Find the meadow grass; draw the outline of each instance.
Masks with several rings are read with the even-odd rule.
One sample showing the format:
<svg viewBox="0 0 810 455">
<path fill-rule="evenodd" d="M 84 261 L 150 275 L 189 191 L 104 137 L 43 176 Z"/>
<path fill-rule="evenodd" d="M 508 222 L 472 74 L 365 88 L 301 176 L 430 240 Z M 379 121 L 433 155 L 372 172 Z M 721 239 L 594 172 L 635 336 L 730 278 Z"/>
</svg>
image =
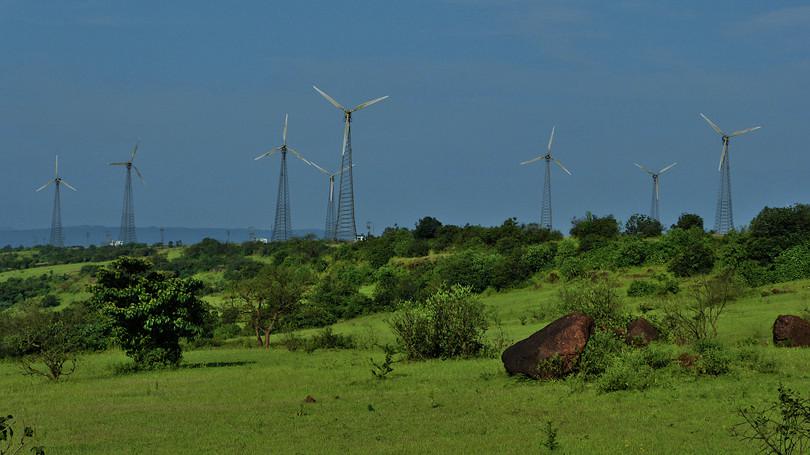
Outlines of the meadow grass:
<svg viewBox="0 0 810 455">
<path fill-rule="evenodd" d="M 773 401 L 779 383 L 808 394 L 810 350 L 774 348 L 769 341 L 772 322 L 778 314 L 800 314 L 807 305 L 809 281 L 782 284 L 774 295 L 768 288 L 753 290 L 729 306 L 720 323 L 719 340 L 731 347 L 744 340 L 756 340 L 751 349 L 776 362 L 776 373 L 760 373 L 736 365 L 728 375 L 702 378 L 674 367 L 646 391 L 600 393 L 595 386 L 576 379 L 534 382 L 507 376 L 498 358 L 396 363 L 388 380 L 373 379 L 368 358 L 383 359 L 381 349 L 330 350 L 308 353 L 276 347 L 268 351 L 252 348 L 225 348 L 185 352 L 184 366 L 173 370 L 120 374 L 114 368 L 129 361 L 118 351 L 83 356 L 76 374 L 58 383 L 21 375 L 15 363 L 0 363 L 0 413 L 12 413 L 39 430 L 39 441 L 53 453 L 75 454 L 194 453 L 542 453 L 546 420 L 558 428 L 562 453 L 639 453 L 662 454 L 703 453 L 751 453 L 753 448 L 730 434 L 739 407 Z M 498 316 L 508 337 L 514 340 L 527 336 L 551 320 L 560 285 L 542 284 L 504 293 L 488 293 L 481 298 Z M 378 345 L 395 341 L 386 321 L 390 314 L 375 314 L 335 324 L 335 332 L 376 338 Z M 304 403 L 307 394 L 316 398 L 316 403 Z M 627 299 L 632 308 L 642 299 Z"/>
</svg>

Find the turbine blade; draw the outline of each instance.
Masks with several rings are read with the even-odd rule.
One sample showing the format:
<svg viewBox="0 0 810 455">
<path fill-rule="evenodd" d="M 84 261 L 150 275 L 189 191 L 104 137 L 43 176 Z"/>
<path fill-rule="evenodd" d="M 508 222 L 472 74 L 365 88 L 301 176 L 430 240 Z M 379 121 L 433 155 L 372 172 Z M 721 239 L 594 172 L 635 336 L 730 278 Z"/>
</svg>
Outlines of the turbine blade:
<svg viewBox="0 0 810 455">
<path fill-rule="evenodd" d="M 350 124 L 347 116 L 344 129 L 343 142 L 342 147 L 342 151 L 341 156 L 345 155 L 346 148 L 347 144 L 349 131 L 350 127 Z"/>
<path fill-rule="evenodd" d="M 254 158 L 254 160 L 258 160 L 263 158 L 268 157 L 279 151 L 279 148 L 274 148 Z"/>
<path fill-rule="evenodd" d="M 139 141 L 137 141 L 131 153 L 131 157 L 130 162 L 134 160 L 139 147 Z"/>
<path fill-rule="evenodd" d="M 37 189 L 36 188 L 35 192 L 38 192 L 44 189 L 50 185 L 50 184 L 54 182 L 54 180 L 49 180 L 48 182 Z"/>
<path fill-rule="evenodd" d="M 567 173 L 567 174 L 572 175 L 572 174 L 559 160 L 555 159 L 554 160 L 554 161 L 561 169 Z"/>
<path fill-rule="evenodd" d="M 135 171 L 141 181 L 141 182 L 145 184 L 145 181 L 141 173 L 137 167 L 133 165 L 132 167 Z"/>
<path fill-rule="evenodd" d="M 129 164 L 128 162 L 111 162 L 113 163 L 109 163 L 109 165 L 114 166 L 125 166 Z"/>
<path fill-rule="evenodd" d="M 658 172 L 659 176 L 660 175 L 666 172 L 678 164 L 675 162 L 665 167 Z"/>
<path fill-rule="evenodd" d="M 58 176 L 58 155 L 56 155 L 55 160 L 55 178 L 59 177 Z"/>
<path fill-rule="evenodd" d="M 722 148 L 721 155 L 718 167 L 718 171 L 720 171 L 724 162 L 726 158 L 727 152 L 728 143 L 724 141 Z"/>
<path fill-rule="evenodd" d="M 706 116 L 702 113 L 700 113 L 700 115 L 709 125 L 709 126 L 719 134 L 725 136 L 725 133 L 713 122 Z"/>
<path fill-rule="evenodd" d="M 308 160 L 296 150 L 288 146 L 287 150 L 291 152 L 295 156 L 304 162 L 309 165 L 310 165 L 314 164 L 312 163 Z"/>
<path fill-rule="evenodd" d="M 308 161 L 309 164 L 314 167 L 318 170 L 324 174 L 328 176 L 332 174 L 331 173 L 316 163 L 312 161 Z"/>
<path fill-rule="evenodd" d="M 63 184 L 70 189 L 74 191 L 78 191 L 77 189 L 72 186 L 66 181 L 63 178 L 61 181 L 61 184 Z"/>
<path fill-rule="evenodd" d="M 322 96 L 335 107 L 343 111 L 347 110 L 343 107 L 343 106 L 330 96 L 321 90 L 316 86 L 313 85 L 313 88 Z"/>
<path fill-rule="evenodd" d="M 285 114 L 285 118 L 283 130 L 283 144 L 286 145 L 287 143 L 287 138 L 288 118 L 288 114 Z"/>
<path fill-rule="evenodd" d="M 655 173 L 645 167 L 637 163 L 632 163 L 642 170 L 646 172 L 651 175 L 655 175 L 653 174 Z"/>
<path fill-rule="evenodd" d="M 547 148 L 548 152 L 551 153 L 552 147 L 555 131 L 556 126 L 553 126 L 551 134 L 549 140 Z"/>
<path fill-rule="evenodd" d="M 351 166 L 347 166 L 342 169 L 341 170 L 334 173 L 330 174 L 330 177 L 334 177 L 340 174 L 340 173 L 348 171 L 350 169 L 355 167 L 357 165 L 353 163 Z"/>
<path fill-rule="evenodd" d="M 382 97 L 367 101 L 356 106 L 352 109 L 351 108 L 350 112 L 355 112 L 389 98 L 389 96 L 384 96 Z"/>
<path fill-rule="evenodd" d="M 733 132 L 728 136 L 732 137 L 739 136 L 750 132 L 755 131 L 761 128 L 761 126 L 756 126 L 754 127 L 753 127 Z"/>
<path fill-rule="evenodd" d="M 543 159 L 545 155 L 539 155 L 538 157 L 525 161 L 521 162 L 520 165 L 524 165 L 532 163 L 537 161 Z"/>
</svg>

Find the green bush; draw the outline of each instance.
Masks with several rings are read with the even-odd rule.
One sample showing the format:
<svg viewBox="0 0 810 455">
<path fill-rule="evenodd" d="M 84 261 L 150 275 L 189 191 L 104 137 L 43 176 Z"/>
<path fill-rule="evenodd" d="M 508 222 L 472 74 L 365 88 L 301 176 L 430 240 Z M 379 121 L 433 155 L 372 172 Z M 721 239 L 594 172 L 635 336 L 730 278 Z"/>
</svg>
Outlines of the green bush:
<svg viewBox="0 0 810 455">
<path fill-rule="evenodd" d="M 561 288 L 558 309 L 561 313 L 566 314 L 577 311 L 584 313 L 594 319 L 597 330 L 623 329 L 629 319 L 624 310 L 624 303 L 617 293 L 612 280 L 607 275 L 596 275 L 590 279 L 577 281 L 567 284 Z"/>
<path fill-rule="evenodd" d="M 550 242 L 541 244 L 529 245 L 523 253 L 521 260 L 525 266 L 532 272 L 537 272 L 545 269 L 553 265 L 554 258 L 556 253 L 556 244 Z"/>
<path fill-rule="evenodd" d="M 350 335 L 338 334 L 333 331 L 331 327 L 327 327 L 314 334 L 305 344 L 305 351 L 311 353 L 318 349 L 355 349 L 355 343 L 354 338 Z"/>
<path fill-rule="evenodd" d="M 613 357 L 604 373 L 596 381 L 597 389 L 601 392 L 605 393 L 624 390 L 644 390 L 650 387 L 655 381 L 654 372 L 653 368 L 647 364 L 643 351 L 637 350 L 625 351 L 624 355 Z"/>
<path fill-rule="evenodd" d="M 577 367 L 578 372 L 586 379 L 596 378 L 604 373 L 609 367 L 614 358 L 622 353 L 627 347 L 623 340 L 614 333 L 609 331 L 595 331 L 587 342 L 586 347 L 579 360 Z"/>
<path fill-rule="evenodd" d="M 694 365 L 696 373 L 704 375 L 718 376 L 728 373 L 734 360 L 734 355 L 726 348 L 721 344 L 713 340 L 702 340 L 696 343 L 695 348 L 699 356 Z"/>
<path fill-rule="evenodd" d="M 658 287 L 653 283 L 649 281 L 645 280 L 633 280 L 627 290 L 627 295 L 631 297 L 638 297 L 655 295 L 658 291 Z"/>
<path fill-rule="evenodd" d="M 483 355 L 486 350 L 485 336 L 488 325 L 484 305 L 475 298 L 470 287 L 455 285 L 448 289 L 441 289 L 424 301 L 404 301 L 389 323 L 396 336 L 399 346 L 409 359 L 468 357 Z"/>
</svg>

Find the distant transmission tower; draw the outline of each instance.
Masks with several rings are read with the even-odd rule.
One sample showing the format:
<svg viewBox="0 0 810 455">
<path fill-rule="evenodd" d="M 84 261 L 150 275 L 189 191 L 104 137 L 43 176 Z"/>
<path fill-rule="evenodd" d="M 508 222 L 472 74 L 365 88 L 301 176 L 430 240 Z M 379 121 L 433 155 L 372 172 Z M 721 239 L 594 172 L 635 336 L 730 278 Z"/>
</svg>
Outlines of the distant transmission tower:
<svg viewBox="0 0 810 455">
<path fill-rule="evenodd" d="M 143 183 L 143 177 L 137 167 L 133 164 L 139 145 L 136 143 L 129 160 L 125 162 L 114 162 L 109 164 L 115 166 L 124 166 L 126 169 L 126 175 L 123 206 L 119 236 L 119 240 L 125 244 L 137 243 L 135 224 L 135 211 L 133 199 L 132 178 L 133 168 Z"/>
<path fill-rule="evenodd" d="M 274 148 L 269 151 L 262 154 L 254 159 L 257 160 L 270 156 L 277 152 L 281 153 L 281 163 L 275 215 L 274 224 L 271 239 L 273 241 L 286 241 L 292 237 L 287 166 L 287 152 L 293 153 L 298 158 L 307 164 L 312 165 L 312 163 L 301 155 L 298 151 L 287 145 L 288 115 L 285 114 L 285 118 L 282 135 L 283 139 L 282 145 Z"/>
<path fill-rule="evenodd" d="M 335 229 L 333 233 L 335 240 L 355 241 L 357 237 L 353 183 L 353 174 L 351 136 L 351 121 L 353 113 L 388 98 L 388 96 L 378 98 L 362 103 L 351 109 L 347 109 L 330 96 L 317 87 L 312 87 L 335 107 L 343 111 L 345 120 L 341 159 L 338 204 L 336 216 Z"/>
<path fill-rule="evenodd" d="M 650 214 L 649 217 L 660 222 L 660 176 L 676 165 L 678 163 L 673 163 L 656 172 L 652 171 L 637 163 L 633 163 L 638 167 L 649 174 L 652 178 L 653 182 Z"/>
<path fill-rule="evenodd" d="M 708 123 L 711 128 L 721 136 L 723 145 L 718 169 L 721 173 L 721 179 L 716 211 L 714 231 L 723 235 L 734 228 L 732 205 L 729 154 L 729 141 L 731 137 L 739 136 L 760 129 L 761 125 L 737 131 L 727 134 L 722 130 L 704 114 L 700 113 L 700 116 Z"/>
<path fill-rule="evenodd" d="M 542 198 L 541 206 L 540 227 L 551 230 L 552 226 L 551 182 L 551 163 L 552 161 L 560 167 L 565 172 L 571 176 L 571 173 L 561 162 L 553 157 L 551 152 L 555 131 L 555 127 L 553 127 L 547 147 L 547 153 L 540 155 L 533 159 L 519 163 L 522 165 L 530 164 L 539 160 L 545 160 L 545 174 Z"/>
<path fill-rule="evenodd" d="M 49 243 L 53 246 L 60 247 L 64 247 L 64 239 L 61 218 L 61 184 L 76 192 L 77 190 L 59 176 L 58 165 L 58 156 L 56 156 L 55 163 L 55 171 L 54 178 L 50 180 L 35 191 L 38 192 L 46 188 L 52 183 L 55 185 L 53 209 L 52 212 L 52 220 Z"/>
</svg>

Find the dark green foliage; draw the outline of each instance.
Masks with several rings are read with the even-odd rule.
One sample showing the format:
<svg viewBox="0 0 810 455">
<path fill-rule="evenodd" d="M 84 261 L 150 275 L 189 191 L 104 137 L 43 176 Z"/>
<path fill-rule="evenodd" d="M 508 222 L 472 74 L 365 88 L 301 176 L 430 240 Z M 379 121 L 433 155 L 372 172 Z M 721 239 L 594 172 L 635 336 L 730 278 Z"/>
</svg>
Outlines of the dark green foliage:
<svg viewBox="0 0 810 455">
<path fill-rule="evenodd" d="M 522 255 L 521 260 L 523 266 L 527 268 L 529 272 L 533 273 L 552 267 L 556 253 L 557 247 L 557 243 L 541 243 L 527 246 Z"/>
<path fill-rule="evenodd" d="M 618 237 L 619 235 L 619 225 L 615 218 L 611 215 L 599 217 L 589 212 L 582 218 L 575 218 L 572 222 L 572 227 L 569 233 L 579 240 L 579 247 L 581 251 L 587 251 L 602 245 Z"/>
<path fill-rule="evenodd" d="M 16 355 L 24 374 L 40 376 L 55 380 L 70 374 L 75 370 L 77 353 L 82 349 L 81 333 L 74 321 L 63 313 L 44 312 L 34 307 L 29 307 L 15 317 L 15 331 L 4 336 L 5 343 L 16 344 Z"/>
<path fill-rule="evenodd" d="M 557 439 L 558 429 L 554 427 L 552 421 L 548 420 L 543 429 L 545 437 L 543 444 L 544 447 L 550 451 L 553 452 L 559 449 L 560 445 Z"/>
<path fill-rule="evenodd" d="M 628 267 L 641 266 L 647 261 L 651 254 L 652 246 L 650 242 L 632 238 L 628 239 L 624 239 L 619 242 L 617 254 L 613 266 L 621 268 Z"/>
<path fill-rule="evenodd" d="M 34 437 L 34 429 L 29 426 L 25 426 L 20 432 L 17 426 L 13 415 L 0 416 L 0 455 L 14 455 L 24 453 L 22 450 L 28 448 L 27 453 L 31 453 L 35 455 L 45 455 L 44 447 L 40 446 L 30 446 L 31 442 Z"/>
<path fill-rule="evenodd" d="M 721 344 L 713 340 L 702 339 L 695 344 L 695 348 L 698 354 L 698 357 L 694 365 L 695 372 L 703 375 L 717 376 L 729 373 L 735 356 L 726 348 Z"/>
<path fill-rule="evenodd" d="M 611 357 L 610 361 L 606 370 L 596 381 L 597 389 L 604 393 L 625 390 L 644 390 L 650 387 L 655 381 L 654 372 L 653 368 L 647 364 L 647 359 L 642 350 L 627 350 L 621 355 Z"/>
<path fill-rule="evenodd" d="M 52 276 L 47 274 L 43 274 L 37 277 L 22 278 L 12 277 L 4 281 L 0 282 L 0 310 L 7 308 L 31 298 L 43 296 L 47 295 L 52 290 L 51 281 Z"/>
<path fill-rule="evenodd" d="M 614 357 L 621 354 L 627 347 L 623 340 L 615 332 L 596 330 L 591 336 L 581 357 L 577 366 L 578 372 L 586 379 L 593 379 L 598 377 L 604 373 L 610 365 Z"/>
<path fill-rule="evenodd" d="M 672 227 L 673 229 L 676 228 L 683 230 L 689 230 L 693 228 L 696 228 L 702 231 L 704 230 L 704 222 L 703 218 L 696 214 L 688 213 L 682 213 L 679 217 L 676 223 Z"/>
<path fill-rule="evenodd" d="M 640 280 L 642 279 L 633 280 L 628 288 L 627 295 L 632 297 L 636 297 L 658 295 L 677 294 L 680 289 L 677 279 L 667 274 L 662 273 L 654 276 L 652 280 Z"/>
<path fill-rule="evenodd" d="M 637 297 L 655 295 L 657 292 L 657 286 L 650 281 L 646 280 L 633 280 L 627 290 L 627 295 L 633 297 Z"/>
<path fill-rule="evenodd" d="M 781 282 L 801 279 L 810 278 L 810 243 L 803 243 L 789 248 L 781 252 L 775 259 L 773 265 L 773 270 L 770 277 L 770 282 Z"/>
<path fill-rule="evenodd" d="M 574 312 L 581 312 L 593 318 L 597 330 L 609 330 L 623 328 L 629 318 L 624 309 L 624 304 L 616 291 L 614 282 L 606 274 L 598 274 L 589 279 L 585 279 L 567 284 L 560 289 L 560 301 L 558 305 L 558 311 L 563 314 Z"/>
<path fill-rule="evenodd" d="M 488 325 L 484 305 L 476 299 L 469 287 L 454 286 L 449 289 L 441 289 L 424 301 L 416 302 L 403 302 L 389 323 L 403 352 L 411 359 L 469 357 L 484 355 L 486 349 L 485 336 Z"/>
<path fill-rule="evenodd" d="M 369 359 L 371 366 L 371 373 L 373 377 L 379 380 L 383 380 L 388 378 L 388 375 L 394 371 L 392 364 L 394 363 L 393 357 L 395 353 L 395 349 L 389 345 L 385 345 L 383 348 L 385 355 L 384 360 L 380 363 L 376 362 L 373 358 Z"/>
<path fill-rule="evenodd" d="M 428 216 L 419 220 L 416 224 L 413 234 L 416 239 L 432 239 L 436 237 L 439 230 L 442 226 L 442 224 L 438 219 Z"/>
<path fill-rule="evenodd" d="M 466 250 L 442 259 L 437 262 L 435 269 L 435 276 L 446 286 L 458 285 L 470 287 L 474 293 L 479 293 L 493 285 L 493 271 L 499 262 L 503 261 L 503 257 L 496 253 L 474 250 Z"/>
<path fill-rule="evenodd" d="M 667 332 L 672 334 L 676 340 L 681 342 L 698 341 L 716 337 L 719 319 L 729 302 L 735 300 L 741 292 L 740 285 L 731 273 L 726 272 L 717 276 L 708 278 L 701 278 L 691 287 L 689 300 L 669 302 L 664 308 L 664 318 L 662 322 Z"/>
<path fill-rule="evenodd" d="M 40 306 L 44 308 L 48 308 L 57 307 L 60 305 L 60 300 L 56 295 L 52 294 L 46 294 L 40 302 Z"/>
<path fill-rule="evenodd" d="M 346 261 L 339 261 L 329 267 L 312 290 L 309 297 L 310 305 L 315 308 L 308 309 L 311 315 L 320 313 L 326 325 L 331 324 L 340 319 L 350 318 L 378 310 L 375 306 L 375 301 L 358 291 L 362 285 L 370 279 L 369 270 Z M 312 325 L 325 325 L 321 323 Z"/>
<path fill-rule="evenodd" d="M 799 244 L 807 242 L 810 237 L 810 205 L 802 204 L 797 204 L 791 207 L 777 208 L 764 208 L 752 221 L 750 227 L 750 238 L 747 245 L 748 257 L 763 264 L 771 261 L 778 256 L 781 252 Z"/>
<path fill-rule="evenodd" d="M 205 306 L 198 296 L 202 285 L 198 280 L 177 278 L 171 273 L 154 271 L 149 260 L 125 257 L 113 261 L 109 266 L 98 272 L 96 285 L 92 286 L 93 303 L 111 322 L 116 339 L 128 356 L 132 358 L 138 366 L 147 368 L 168 365 L 178 365 L 182 356 L 180 338 L 191 338 L 199 334 L 205 318 Z"/>
<path fill-rule="evenodd" d="M 671 230 L 666 241 L 675 247 L 675 253 L 668 265 L 668 270 L 679 277 L 688 277 L 707 273 L 711 271 L 714 266 L 715 258 L 714 250 L 712 249 L 708 239 L 702 231 L 694 228 L 687 231 L 676 229 Z"/>
<path fill-rule="evenodd" d="M 736 425 L 733 433 L 741 439 L 756 444 L 760 453 L 775 454 L 782 455 L 807 453 L 810 449 L 810 400 L 781 384 L 778 388 L 778 399 L 768 407 L 760 408 L 753 406 L 738 409 L 737 413 L 742 418 L 742 422 Z"/>
<path fill-rule="evenodd" d="M 661 235 L 663 228 L 662 224 L 659 221 L 642 214 L 633 214 L 628 220 L 625 225 L 625 234 L 634 236 L 645 237 L 655 237 Z"/>
<path fill-rule="evenodd" d="M 376 283 L 374 298 L 375 308 L 384 309 L 394 309 L 401 301 L 410 300 L 420 300 L 428 297 L 435 290 L 431 283 L 433 275 L 433 263 L 429 261 L 419 261 L 406 266 L 392 264 L 386 265 L 378 269 L 374 276 Z"/>
</svg>

